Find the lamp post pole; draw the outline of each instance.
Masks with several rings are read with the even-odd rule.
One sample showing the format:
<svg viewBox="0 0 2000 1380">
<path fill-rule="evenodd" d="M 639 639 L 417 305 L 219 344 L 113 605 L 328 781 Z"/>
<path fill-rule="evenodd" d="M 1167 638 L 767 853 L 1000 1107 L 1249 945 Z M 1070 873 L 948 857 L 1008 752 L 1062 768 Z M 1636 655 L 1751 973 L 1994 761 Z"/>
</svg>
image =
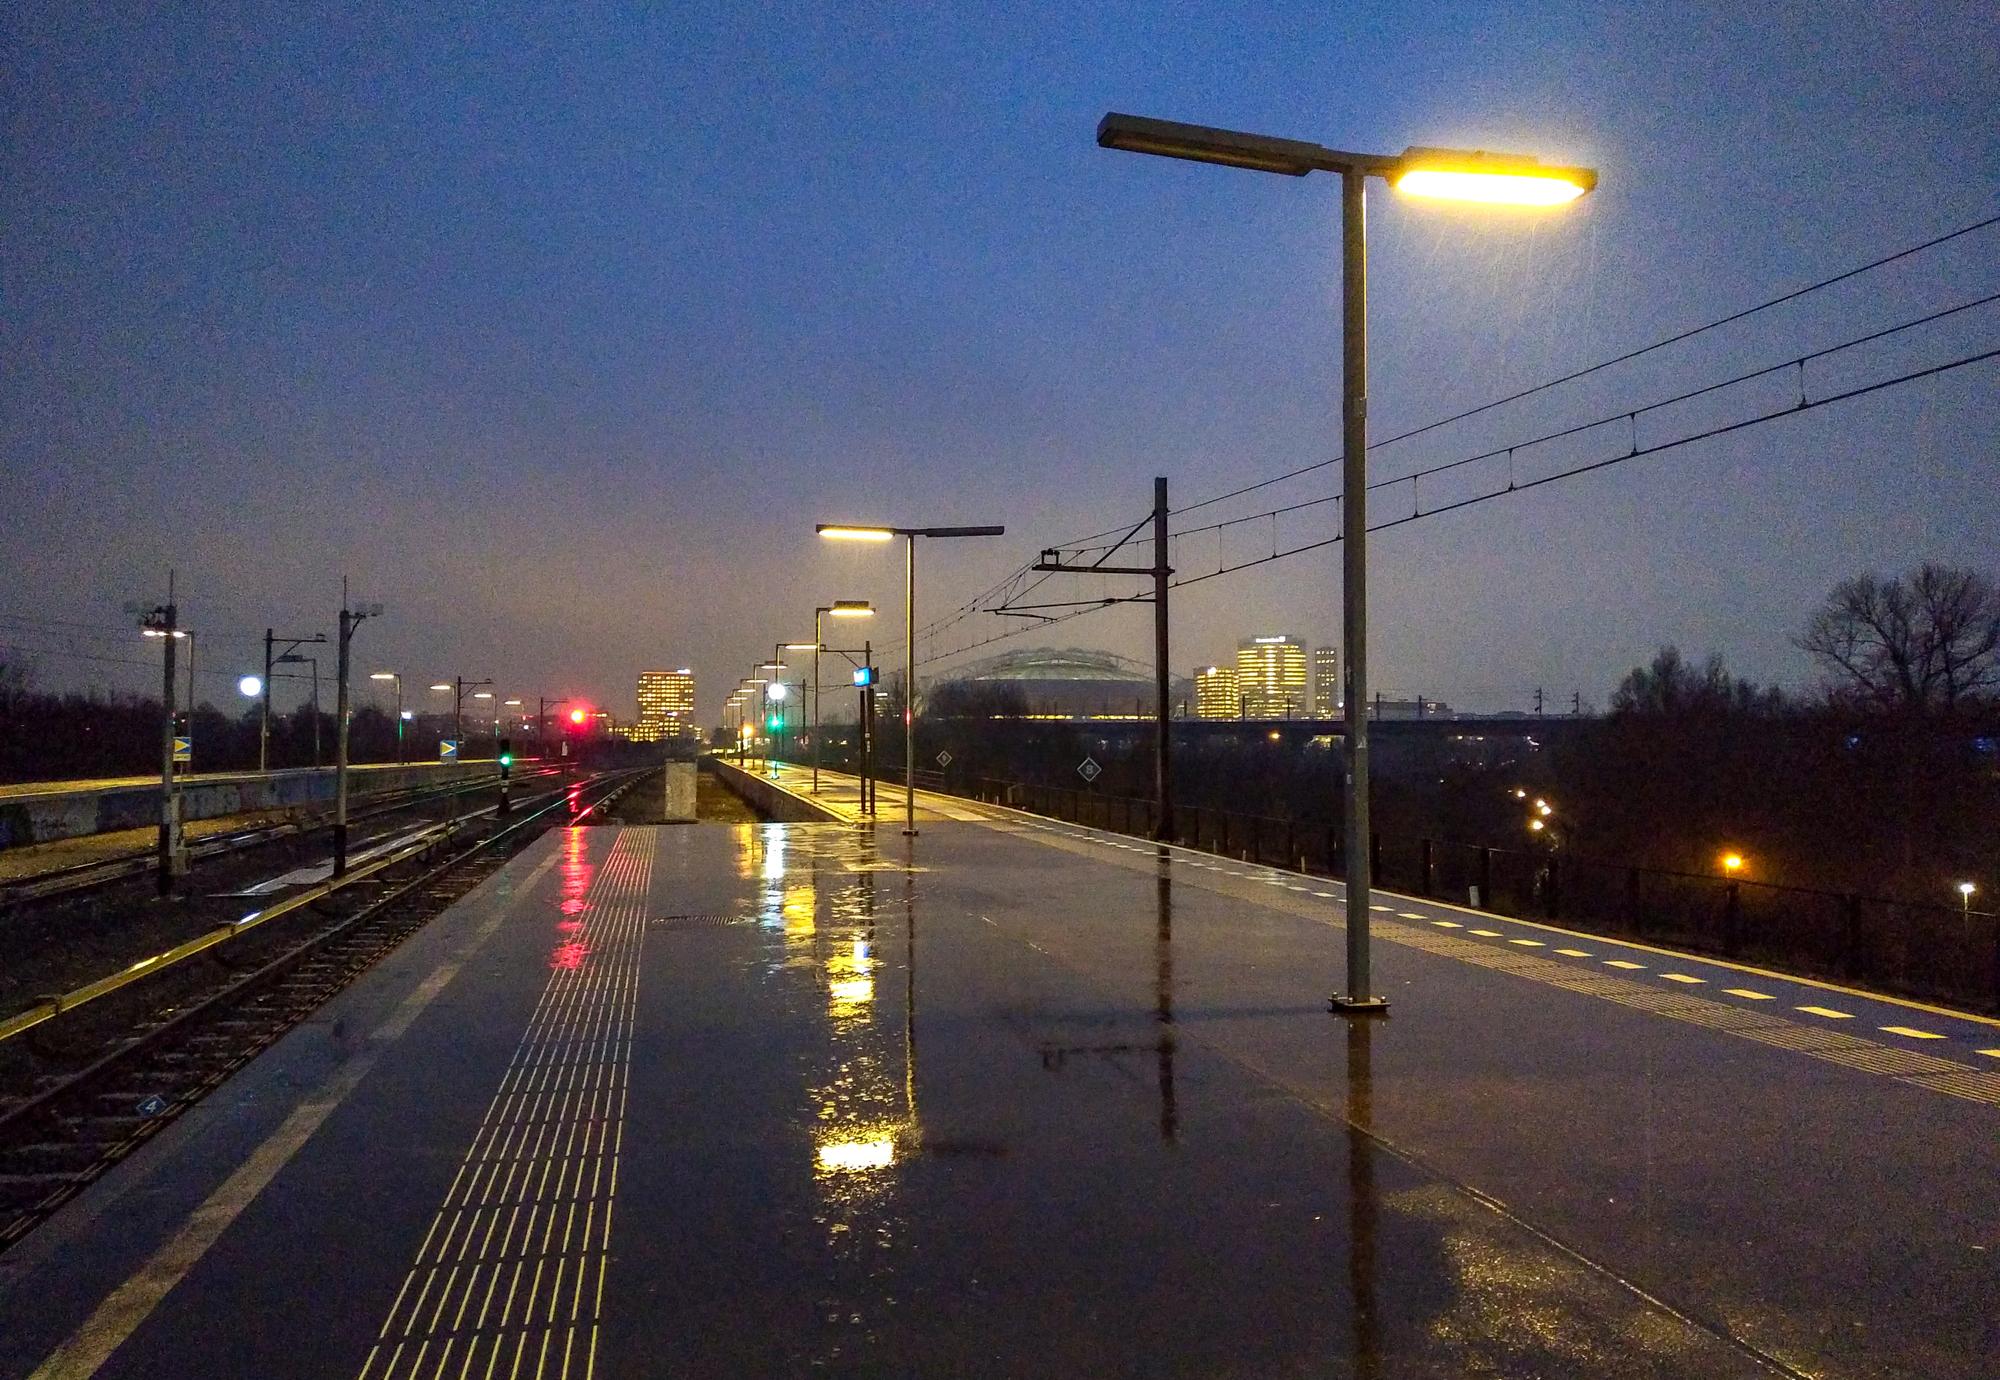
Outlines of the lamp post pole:
<svg viewBox="0 0 2000 1380">
<path fill-rule="evenodd" d="M 1098 125 L 1097 142 L 1102 147 L 1298 177 L 1318 171 L 1336 173 L 1342 178 L 1342 502 L 1345 768 L 1343 784 L 1347 989 L 1331 998 L 1336 1012 L 1385 1011 L 1387 1002 L 1372 993 L 1369 935 L 1371 884 L 1367 695 L 1366 542 L 1366 428 L 1367 406 L 1365 182 L 1372 175 L 1390 180 L 1400 191 L 1417 196 L 1547 207 L 1564 204 L 1594 189 L 1597 178 L 1592 169 L 1544 166 L 1527 156 L 1410 147 L 1399 155 L 1354 153 L 1309 142 L 1110 113 Z"/>
<path fill-rule="evenodd" d="M 814 618 L 814 644 L 812 658 L 812 703 L 810 728 L 812 739 L 812 765 L 811 794 L 819 793 L 819 775 L 821 758 L 819 701 L 820 651 L 823 644 L 822 617 L 828 610 L 823 607 L 816 607 Z"/>
<path fill-rule="evenodd" d="M 1345 656 L 1344 668 L 1346 781 L 1344 857 L 1347 989 L 1334 997 L 1336 1008 L 1365 1011 L 1386 1008 L 1386 1000 L 1373 995 L 1369 930 L 1372 875 L 1368 722 L 1364 711 L 1367 691 L 1366 523 L 1366 416 L 1367 410 L 1365 172 L 1355 166 L 1342 171 L 1343 277 L 1342 326 L 1343 355 L 1342 416 L 1342 621 Z"/>
<path fill-rule="evenodd" d="M 917 833 L 914 822 L 914 786 L 915 754 L 914 727 L 915 665 L 914 651 L 915 639 L 914 612 L 915 548 L 916 532 L 907 533 L 905 600 L 905 628 L 906 674 L 904 687 L 905 767 L 905 836 L 914 837 Z"/>
</svg>

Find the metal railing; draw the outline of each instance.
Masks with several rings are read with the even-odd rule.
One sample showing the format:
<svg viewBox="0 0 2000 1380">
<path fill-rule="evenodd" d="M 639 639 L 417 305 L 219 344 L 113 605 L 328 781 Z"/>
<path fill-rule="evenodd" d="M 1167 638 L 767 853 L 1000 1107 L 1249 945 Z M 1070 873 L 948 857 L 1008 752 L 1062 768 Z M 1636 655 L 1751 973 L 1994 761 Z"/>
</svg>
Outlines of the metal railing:
<svg viewBox="0 0 2000 1380">
<path fill-rule="evenodd" d="M 1965 908 L 1652 868 L 1559 852 L 1377 834 L 1370 839 L 1374 881 L 1379 888 L 1518 918 L 1546 920 L 1581 931 L 1851 983 L 1981 1011 L 2000 1011 L 2000 915 Z M 1172 835 L 1178 844 L 1252 862 L 1337 879 L 1346 875 L 1339 827 L 1202 806 L 1175 808 Z M 1145 837 L 1154 835 L 1158 809 L 1151 799 L 918 770 L 918 787 L 1011 807 L 1099 829 Z"/>
</svg>

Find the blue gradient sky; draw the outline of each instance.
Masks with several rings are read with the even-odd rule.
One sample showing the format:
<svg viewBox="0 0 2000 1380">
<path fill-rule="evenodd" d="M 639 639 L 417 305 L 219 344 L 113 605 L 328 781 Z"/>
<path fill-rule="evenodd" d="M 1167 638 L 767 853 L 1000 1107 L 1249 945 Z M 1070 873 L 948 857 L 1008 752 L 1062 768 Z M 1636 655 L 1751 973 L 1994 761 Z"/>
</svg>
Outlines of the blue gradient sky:
<svg viewBox="0 0 2000 1380">
<path fill-rule="evenodd" d="M 815 544 L 815 519 L 1007 523 L 1008 539 L 927 551 L 920 618 L 943 612 L 1049 544 L 1141 515 L 1157 472 L 1186 500 L 1337 453 L 1338 186 L 1108 153 L 1092 138 L 1110 108 L 1393 152 L 1410 143 L 1518 149 L 1602 169 L 1601 190 L 1562 215 L 1478 214 L 1373 198 L 1373 434 L 1384 437 L 2000 210 L 2000 53 L 1986 6 L 877 6 L 340 7 L 26 5 L 10 11 L 0 228 L 3 643 L 38 647 L 42 683 L 143 684 L 140 668 L 55 654 L 145 658 L 115 627 L 124 601 L 156 597 L 172 564 L 216 675 L 246 669 L 263 626 L 328 627 L 343 573 L 391 614 L 362 632 L 364 664 L 596 698 L 625 713 L 641 666 L 695 666 L 704 710 L 775 641 L 806 635 L 813 603 L 862 596 L 899 609 L 900 569 L 888 552 Z M 1809 672 L 1786 638 L 1838 578 L 1933 559 L 1993 567 L 2000 523 L 1999 370 L 1992 363 L 1380 535 L 1373 561 L 1376 683 L 1484 708 L 1524 707 L 1537 684 L 1595 699 L 1663 640 L 1794 685 Z M 1801 304 L 1375 457 L 1385 475 L 1638 403 L 2000 287 L 2000 232 L 1989 231 Z M 1187 590 L 1175 610 L 1176 669 L 1219 658 L 1252 631 L 1336 632 L 1337 547 Z M 2000 343 L 2000 309 L 1990 307 L 1807 375 L 1814 391 Z M 1123 608 L 1031 638 L 1148 654 L 1148 613 Z M 1269 523 L 1186 543 L 1185 570 L 1270 543 Z M 1785 383 L 1657 420 L 1657 433 L 1765 405 Z M 931 648 L 946 651 L 1004 626 L 983 614 Z M 1290 502 L 1332 489 L 1325 474 L 1259 496 Z"/>
</svg>

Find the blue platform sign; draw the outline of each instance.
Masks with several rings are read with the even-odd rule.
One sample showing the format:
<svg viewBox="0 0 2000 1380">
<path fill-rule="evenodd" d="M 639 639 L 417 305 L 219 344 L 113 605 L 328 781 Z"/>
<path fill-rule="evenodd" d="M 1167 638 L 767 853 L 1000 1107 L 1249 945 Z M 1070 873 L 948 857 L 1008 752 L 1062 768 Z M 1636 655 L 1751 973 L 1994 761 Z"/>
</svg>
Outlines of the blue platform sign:
<svg viewBox="0 0 2000 1380">
<path fill-rule="evenodd" d="M 853 670 L 853 684 L 858 687 L 864 687 L 874 685 L 874 667 L 861 667 Z"/>
<path fill-rule="evenodd" d="M 439 746 L 439 762 L 448 764 L 455 763 L 459 760 L 459 743 L 455 740 L 441 740 Z"/>
<path fill-rule="evenodd" d="M 176 735 L 173 740 L 172 761 L 176 763 L 191 763 L 192 743 L 191 735 Z"/>
</svg>

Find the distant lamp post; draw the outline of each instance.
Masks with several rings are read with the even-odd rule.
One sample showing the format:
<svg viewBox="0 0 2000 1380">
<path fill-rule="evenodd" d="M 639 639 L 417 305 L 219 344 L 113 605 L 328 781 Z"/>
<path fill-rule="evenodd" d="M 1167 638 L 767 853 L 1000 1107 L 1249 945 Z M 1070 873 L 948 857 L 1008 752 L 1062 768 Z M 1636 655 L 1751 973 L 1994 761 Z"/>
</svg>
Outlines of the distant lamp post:
<svg viewBox="0 0 2000 1380">
<path fill-rule="evenodd" d="M 821 758 L 820 735 L 820 678 L 819 655 L 824 648 L 824 637 L 821 619 L 826 616 L 838 618 L 865 618 L 874 616 L 873 604 L 865 600 L 835 600 L 831 605 L 815 607 L 811 693 L 812 778 L 811 792 L 818 793 Z"/>
<path fill-rule="evenodd" d="M 261 694 L 264 682 L 261 678 L 255 675 L 245 675 L 238 680 L 237 687 L 240 694 L 247 698 L 256 698 Z"/>
<path fill-rule="evenodd" d="M 1005 527 L 1000 525 L 914 528 L 833 524 L 816 524 L 815 532 L 828 539 L 882 542 L 900 536 L 906 538 L 905 628 L 906 672 L 903 690 L 905 730 L 905 785 L 906 811 L 905 836 L 914 837 L 917 833 L 914 824 L 914 769 L 915 625 L 914 621 L 915 547 L 917 538 L 960 538 L 1004 535 Z"/>
<path fill-rule="evenodd" d="M 404 713 L 402 706 L 401 678 L 398 673 L 384 671 L 371 673 L 370 679 L 376 681 L 389 681 L 394 683 L 396 703 L 397 760 L 399 766 L 405 762 L 405 722 L 409 716 Z"/>
<path fill-rule="evenodd" d="M 1955 888 L 1961 897 L 1962 914 L 1969 918 L 1970 900 L 1977 890 L 1976 885 L 1970 881 L 1962 881 L 1957 883 Z"/>
<path fill-rule="evenodd" d="M 1741 873 L 1746 864 L 1746 859 L 1739 853 L 1732 850 L 1723 854 L 1720 859 L 1720 864 L 1726 875 L 1734 877 Z"/>
<path fill-rule="evenodd" d="M 1102 147 L 1298 177 L 1317 171 L 1337 173 L 1342 180 L 1343 294 L 1342 578 L 1346 774 L 1344 784 L 1345 831 L 1346 992 L 1331 999 L 1335 1011 L 1374 1012 L 1386 1009 L 1386 1001 L 1372 993 L 1369 940 L 1371 889 L 1367 705 L 1366 537 L 1367 427 L 1365 183 L 1369 177 L 1385 177 L 1399 192 L 1422 198 L 1547 207 L 1570 202 L 1596 187 L 1596 172 L 1585 168 L 1544 166 L 1531 157 L 1415 147 L 1398 154 L 1364 154 L 1333 149 L 1314 143 L 1112 113 L 1098 125 L 1097 142 Z"/>
</svg>

